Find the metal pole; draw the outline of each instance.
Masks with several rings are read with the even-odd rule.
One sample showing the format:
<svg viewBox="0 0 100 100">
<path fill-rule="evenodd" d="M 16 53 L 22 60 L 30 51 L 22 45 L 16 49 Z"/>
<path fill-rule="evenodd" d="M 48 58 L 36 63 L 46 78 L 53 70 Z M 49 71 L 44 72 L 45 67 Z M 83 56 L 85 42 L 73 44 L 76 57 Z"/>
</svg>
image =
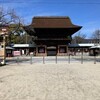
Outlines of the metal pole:
<svg viewBox="0 0 100 100">
<path fill-rule="evenodd" d="M 67 48 L 68 54 L 67 52 L 68 56 L 68 62 L 70 65 L 70 55 L 69 48 Z"/>
<path fill-rule="evenodd" d="M 94 64 L 96 64 L 96 55 L 94 55 Z"/>
<path fill-rule="evenodd" d="M 56 65 L 57 63 L 57 54 L 56 56 Z"/>
<path fill-rule="evenodd" d="M 17 64 L 19 64 L 19 57 L 17 55 Z"/>
<path fill-rule="evenodd" d="M 29 57 L 31 57 L 30 60 L 30 64 L 32 64 L 32 55 Z"/>
<path fill-rule="evenodd" d="M 68 56 L 68 62 L 70 65 L 70 53 Z"/>
<path fill-rule="evenodd" d="M 44 62 L 45 58 L 44 60 L 44 54 L 43 56 L 43 64 L 45 64 L 45 60 Z"/>
</svg>

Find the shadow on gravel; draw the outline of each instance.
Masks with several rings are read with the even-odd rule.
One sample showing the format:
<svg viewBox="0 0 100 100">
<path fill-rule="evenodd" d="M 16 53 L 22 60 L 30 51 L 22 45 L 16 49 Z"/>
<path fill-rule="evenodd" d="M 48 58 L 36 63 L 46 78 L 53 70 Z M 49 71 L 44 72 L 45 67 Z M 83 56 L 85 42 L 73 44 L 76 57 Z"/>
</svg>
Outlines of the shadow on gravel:
<svg viewBox="0 0 100 100">
<path fill-rule="evenodd" d="M 6 59 L 6 63 L 20 63 L 30 61 L 30 59 L 28 58 L 24 58 L 22 59 L 18 58 L 16 59 Z"/>
</svg>

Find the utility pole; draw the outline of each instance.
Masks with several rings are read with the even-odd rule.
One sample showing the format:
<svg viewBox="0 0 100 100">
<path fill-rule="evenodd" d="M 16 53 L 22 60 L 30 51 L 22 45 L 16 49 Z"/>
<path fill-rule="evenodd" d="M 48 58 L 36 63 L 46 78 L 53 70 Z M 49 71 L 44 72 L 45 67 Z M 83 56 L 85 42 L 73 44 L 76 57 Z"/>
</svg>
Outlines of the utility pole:
<svg viewBox="0 0 100 100">
<path fill-rule="evenodd" d="M 7 13 L 5 14 L 0 16 L 0 34 L 3 38 L 2 45 L 2 47 L 0 51 L 1 54 L 0 55 L 2 55 L 3 60 L 2 60 L 1 64 L 4 64 L 2 65 L 6 64 L 6 36 L 10 35 L 7 33 L 9 33 L 9 29 L 13 27 L 10 27 L 11 23 L 15 23 L 16 24 L 15 22 L 17 21 L 18 22 L 18 26 L 14 28 L 14 29 L 11 33 L 15 34 L 13 33 L 17 32 L 18 28 L 19 30 L 20 25 L 20 21 L 19 17 L 15 16 L 17 17 L 12 18 L 11 14 L 12 16 L 12 13 Z M 5 19 L 5 21 L 1 20 L 4 19 Z M 6 20 L 7 19 L 9 20 Z M 12 19 L 13 19 L 13 20 L 12 21 Z"/>
<path fill-rule="evenodd" d="M 5 65 L 6 63 L 6 36 L 8 36 L 8 32 L 7 28 L 3 28 L 0 30 L 2 30 L 0 34 L 2 36 L 3 36 L 2 49 L 1 48 L 2 53 L 2 57 L 3 59 L 1 63 L 1 64 Z"/>
</svg>

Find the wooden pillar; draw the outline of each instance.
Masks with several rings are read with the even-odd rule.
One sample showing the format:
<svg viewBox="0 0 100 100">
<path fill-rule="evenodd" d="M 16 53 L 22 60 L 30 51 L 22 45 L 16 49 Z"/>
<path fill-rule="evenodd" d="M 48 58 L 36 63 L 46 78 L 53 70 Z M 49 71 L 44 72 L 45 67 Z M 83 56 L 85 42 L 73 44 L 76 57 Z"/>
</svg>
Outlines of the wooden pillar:
<svg viewBox="0 0 100 100">
<path fill-rule="evenodd" d="M 45 44 L 44 48 L 45 46 L 45 57 L 47 54 L 47 46 Z"/>
<path fill-rule="evenodd" d="M 36 47 L 36 56 L 38 56 L 38 47 Z"/>
<path fill-rule="evenodd" d="M 67 52 L 68 46 L 66 46 L 66 55 L 68 51 Z"/>
<path fill-rule="evenodd" d="M 58 48 L 57 52 L 57 55 L 59 55 L 59 44 L 57 50 Z"/>
<path fill-rule="evenodd" d="M 2 47 L 3 45 L 2 52 L 1 51 L 2 55 L 1 53 L 3 59 L 1 63 L 4 64 L 6 64 L 6 45 L 5 47 L 6 41 L 6 36 L 4 34 L 3 39 Z"/>
<path fill-rule="evenodd" d="M 68 55 L 69 54 L 69 50 L 68 46 L 66 46 L 67 54 Z"/>
</svg>

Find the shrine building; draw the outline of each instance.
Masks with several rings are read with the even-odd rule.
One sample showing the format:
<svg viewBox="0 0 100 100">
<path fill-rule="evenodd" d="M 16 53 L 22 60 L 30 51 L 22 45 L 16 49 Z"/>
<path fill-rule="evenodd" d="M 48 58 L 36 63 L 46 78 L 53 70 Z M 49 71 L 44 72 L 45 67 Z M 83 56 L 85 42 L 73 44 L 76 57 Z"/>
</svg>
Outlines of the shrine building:
<svg viewBox="0 0 100 100">
<path fill-rule="evenodd" d="M 50 17 L 41 16 L 43 17 L 33 17 L 32 22 L 30 25 L 26 26 L 24 26 L 25 31 L 29 34 L 29 35 L 34 37 L 34 41 L 36 45 L 36 47 L 34 51 L 35 51 L 36 56 L 40 56 L 42 55 L 49 56 L 64 55 L 68 54 L 68 45 L 71 43 L 72 37 L 73 34 L 78 31 L 82 28 L 82 26 L 74 25 L 71 21 L 69 17 L 54 17 L 48 16 Z"/>
</svg>

